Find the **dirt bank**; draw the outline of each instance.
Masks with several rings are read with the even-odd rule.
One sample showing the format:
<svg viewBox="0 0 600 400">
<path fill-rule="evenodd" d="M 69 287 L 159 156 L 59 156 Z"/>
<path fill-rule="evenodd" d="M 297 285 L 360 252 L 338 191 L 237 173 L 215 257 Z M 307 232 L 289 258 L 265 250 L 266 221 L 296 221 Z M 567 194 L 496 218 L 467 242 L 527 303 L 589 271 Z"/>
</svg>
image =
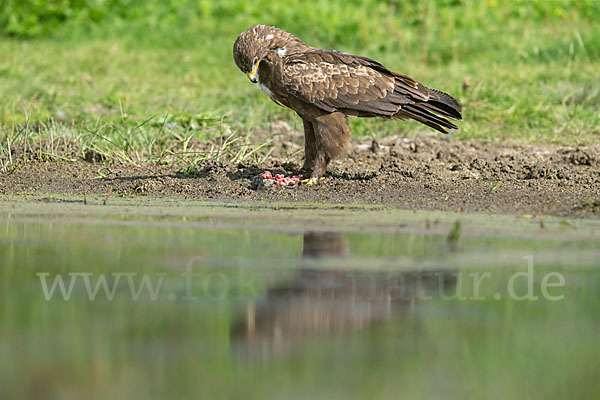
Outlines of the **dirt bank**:
<svg viewBox="0 0 600 400">
<path fill-rule="evenodd" d="M 276 173 L 291 174 L 301 163 L 301 138 L 298 133 L 278 136 L 276 150 L 261 166 L 250 162 L 235 164 L 217 161 L 206 161 L 191 173 L 182 173 L 179 166 L 144 163 L 137 165 L 126 165 L 115 161 L 99 162 L 92 157 L 66 162 L 29 160 L 0 178 L 0 192 L 4 194 L 42 193 L 63 194 L 82 194 L 85 185 L 87 193 L 106 193 L 112 188 L 112 196 L 168 196 L 203 199 L 272 200 L 347 203 L 374 203 L 409 209 L 428 209 L 584 217 L 600 217 L 600 146 L 582 147 L 566 147 L 546 145 L 503 145 L 473 141 L 463 142 L 438 136 L 410 139 L 394 136 L 375 141 L 367 140 L 354 143 L 352 151 L 347 157 L 332 164 L 327 172 L 332 182 L 315 187 L 275 188 L 254 191 L 250 188 L 252 178 L 266 169 Z"/>
</svg>

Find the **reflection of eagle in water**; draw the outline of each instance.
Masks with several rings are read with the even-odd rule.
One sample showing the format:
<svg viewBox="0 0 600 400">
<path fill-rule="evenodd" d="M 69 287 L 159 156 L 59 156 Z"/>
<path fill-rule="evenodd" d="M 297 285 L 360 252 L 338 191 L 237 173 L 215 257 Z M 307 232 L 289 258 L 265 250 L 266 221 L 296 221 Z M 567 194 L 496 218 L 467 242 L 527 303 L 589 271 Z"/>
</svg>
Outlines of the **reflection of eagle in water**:
<svg viewBox="0 0 600 400">
<path fill-rule="evenodd" d="M 311 184 L 324 173 L 329 162 L 342 154 L 348 145 L 350 134 L 347 117 L 380 117 L 392 119 L 413 119 L 446 134 L 446 129 L 459 129 L 445 118 L 461 119 L 461 108 L 455 99 L 444 93 L 426 87 L 408 76 L 393 72 L 377 62 L 368 58 L 335 51 L 318 49 L 308 46 L 294 36 L 278 28 L 261 25 L 256 25 L 249 28 L 238 37 L 234 45 L 233 54 L 237 66 L 275 102 L 293 109 L 303 119 L 305 138 L 305 156 L 304 171 L 312 171 Z"/>
<path fill-rule="evenodd" d="M 245 315 L 241 315 L 231 324 L 230 335 L 234 349 L 238 357 L 252 361 L 260 361 L 292 351 L 306 339 L 314 335 L 362 331 L 378 323 L 386 323 L 414 313 L 417 302 L 453 292 L 456 284 L 456 274 L 452 271 L 388 271 L 327 268 L 317 260 L 330 260 L 347 257 L 349 253 L 349 242 L 345 236 L 335 233 L 308 233 L 304 233 L 302 257 L 305 261 L 290 279 L 281 281 L 267 290 L 263 298 L 248 302 Z"/>
</svg>

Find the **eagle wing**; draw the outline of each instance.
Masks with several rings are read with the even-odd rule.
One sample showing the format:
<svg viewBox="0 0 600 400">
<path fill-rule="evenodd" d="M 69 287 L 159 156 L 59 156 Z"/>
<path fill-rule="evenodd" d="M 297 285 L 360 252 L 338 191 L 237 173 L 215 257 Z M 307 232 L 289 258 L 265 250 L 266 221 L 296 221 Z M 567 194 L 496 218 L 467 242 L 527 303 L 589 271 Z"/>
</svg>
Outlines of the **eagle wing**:
<svg viewBox="0 0 600 400">
<path fill-rule="evenodd" d="M 457 129 L 455 125 L 435 114 L 460 120 L 460 107 L 454 99 L 444 93 L 429 89 L 410 77 L 393 72 L 374 60 L 337 51 L 312 49 L 287 56 L 284 62 L 283 71 L 283 86 L 288 93 L 327 112 L 341 111 L 360 116 L 375 116 L 404 118 L 408 117 L 416 119 L 443 132 L 443 127 Z"/>
</svg>

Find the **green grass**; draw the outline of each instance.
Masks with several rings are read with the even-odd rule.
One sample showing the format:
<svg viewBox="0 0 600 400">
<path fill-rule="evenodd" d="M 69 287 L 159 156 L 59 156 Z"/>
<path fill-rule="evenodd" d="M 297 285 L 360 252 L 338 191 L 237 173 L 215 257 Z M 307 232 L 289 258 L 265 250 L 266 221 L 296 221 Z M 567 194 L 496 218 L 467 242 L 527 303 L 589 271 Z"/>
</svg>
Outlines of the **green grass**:
<svg viewBox="0 0 600 400">
<path fill-rule="evenodd" d="M 213 2 L 113 0 L 102 3 L 66 1 L 72 9 L 36 9 L 31 2 L 4 1 L 6 7 L 0 7 L 0 32 L 0 157 L 3 168 L 12 163 L 14 149 L 34 146 L 39 158 L 79 157 L 92 149 L 107 158 L 116 157 L 127 162 L 149 161 L 195 163 L 211 157 L 241 160 L 256 156 L 255 148 L 269 149 L 269 142 L 252 139 L 251 128 L 283 119 L 298 130 L 302 124 L 292 111 L 276 106 L 239 72 L 232 59 L 232 44 L 239 33 L 253 23 L 274 24 L 295 34 L 311 45 L 356 53 L 379 60 L 392 69 L 412 76 L 429 86 L 449 92 L 461 102 L 465 114 L 455 140 L 477 139 L 504 142 L 526 142 L 582 144 L 596 143 L 600 135 L 600 23 L 600 4 L 594 1 L 484 2 L 463 0 L 435 2 L 320 1 L 309 7 L 299 0 L 272 3 L 265 0 Z M 397 133 L 412 137 L 428 130 L 418 123 L 360 119 L 352 121 L 354 136 L 375 136 Z M 199 154 L 190 144 L 217 137 L 229 139 L 230 148 Z M 75 150 L 68 154 L 63 150 L 67 143 Z M 469 80 L 471 86 L 464 90 L 465 79 Z"/>
</svg>

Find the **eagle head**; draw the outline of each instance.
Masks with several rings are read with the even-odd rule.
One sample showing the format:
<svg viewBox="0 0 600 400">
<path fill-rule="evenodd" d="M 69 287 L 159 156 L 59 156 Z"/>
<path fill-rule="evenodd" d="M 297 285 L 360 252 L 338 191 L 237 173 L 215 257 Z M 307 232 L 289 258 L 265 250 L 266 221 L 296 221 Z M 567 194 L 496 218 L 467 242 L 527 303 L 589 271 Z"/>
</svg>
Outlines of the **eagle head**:
<svg viewBox="0 0 600 400">
<path fill-rule="evenodd" d="M 261 62 L 266 60 L 271 55 L 275 54 L 281 58 L 285 57 L 288 49 L 301 47 L 306 48 L 307 46 L 297 38 L 281 29 L 275 27 L 262 25 L 253 25 L 240 34 L 234 43 L 233 52 L 234 60 L 239 69 L 247 75 L 250 80 L 254 83 L 258 83 L 258 67 Z"/>
</svg>

